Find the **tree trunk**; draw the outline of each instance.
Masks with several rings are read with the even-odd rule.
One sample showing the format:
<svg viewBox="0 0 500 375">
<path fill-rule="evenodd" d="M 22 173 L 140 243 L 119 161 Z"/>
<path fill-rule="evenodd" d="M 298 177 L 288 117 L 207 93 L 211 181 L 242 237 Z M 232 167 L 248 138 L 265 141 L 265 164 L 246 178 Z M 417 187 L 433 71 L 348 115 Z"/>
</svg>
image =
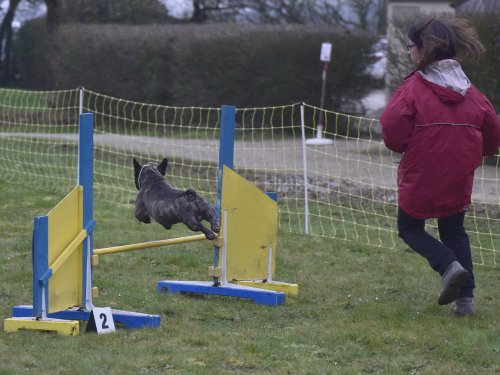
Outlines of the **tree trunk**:
<svg viewBox="0 0 500 375">
<path fill-rule="evenodd" d="M 11 71 L 11 56 L 12 34 L 12 22 L 14 18 L 17 7 L 21 0 L 10 0 L 8 9 L 0 25 L 0 83 L 3 84 L 7 83 L 10 79 Z"/>
<path fill-rule="evenodd" d="M 203 23 L 206 19 L 206 15 L 204 9 L 204 2 L 199 0 L 194 0 L 193 3 L 193 14 L 191 20 L 192 22 L 197 23 Z"/>
<path fill-rule="evenodd" d="M 47 9 L 46 23 L 48 32 L 50 33 L 54 31 L 59 27 L 61 20 L 61 0 L 45 0 L 45 2 Z"/>
</svg>

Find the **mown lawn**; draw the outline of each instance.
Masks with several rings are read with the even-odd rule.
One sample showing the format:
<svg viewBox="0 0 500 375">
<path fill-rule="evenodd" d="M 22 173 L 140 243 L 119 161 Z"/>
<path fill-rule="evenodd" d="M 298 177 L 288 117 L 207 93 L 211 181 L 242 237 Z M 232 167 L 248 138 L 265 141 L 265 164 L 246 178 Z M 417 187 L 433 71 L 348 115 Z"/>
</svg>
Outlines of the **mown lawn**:
<svg viewBox="0 0 500 375">
<path fill-rule="evenodd" d="M 285 305 L 274 307 L 255 305 L 248 301 L 219 297 L 196 297 L 174 294 L 157 294 L 156 283 L 160 280 L 208 280 L 207 269 L 212 263 L 212 248 L 205 242 L 121 254 L 100 256 L 100 264 L 94 273 L 94 286 L 100 287 L 100 297 L 94 301 L 95 305 L 162 315 L 159 329 L 127 330 L 120 328 L 113 335 L 84 334 L 86 322 L 81 322 L 80 336 L 66 337 L 44 332 L 26 331 L 10 333 L 3 332 L 3 319 L 9 318 L 12 305 L 31 304 L 31 241 L 33 216 L 44 214 L 63 197 L 36 187 L 0 182 L 0 318 L 0 374 L 324 374 L 492 374 L 500 372 L 499 295 L 499 268 L 476 266 L 476 295 L 477 315 L 461 319 L 452 315 L 451 306 L 437 306 L 440 277 L 430 270 L 426 262 L 402 244 L 395 250 L 371 247 L 357 243 L 318 237 L 309 237 L 279 232 L 276 280 L 299 283 L 299 298 L 288 298 Z M 95 201 L 95 246 L 101 247 L 191 234 L 181 227 L 167 233 L 157 224 L 146 225 L 138 223 L 133 216 L 132 207 L 117 207 L 104 201 Z"/>
</svg>

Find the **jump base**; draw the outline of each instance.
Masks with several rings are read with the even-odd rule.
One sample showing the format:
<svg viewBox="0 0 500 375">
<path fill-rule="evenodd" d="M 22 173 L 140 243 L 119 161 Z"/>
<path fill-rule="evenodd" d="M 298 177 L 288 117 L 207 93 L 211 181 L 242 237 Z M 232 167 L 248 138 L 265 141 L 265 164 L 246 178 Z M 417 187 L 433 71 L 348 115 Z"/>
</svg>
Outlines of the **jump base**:
<svg viewBox="0 0 500 375">
<path fill-rule="evenodd" d="M 284 293 L 288 296 L 294 297 L 298 297 L 298 284 L 287 283 L 283 282 L 271 281 L 253 281 L 239 280 L 234 282 L 235 284 L 243 286 L 262 289 L 271 290 Z"/>
<path fill-rule="evenodd" d="M 118 310 L 112 310 L 112 314 L 114 322 L 123 326 L 127 329 L 142 328 L 155 328 L 160 326 L 160 316 L 148 314 L 133 312 Z M 54 313 L 48 314 L 49 318 L 64 320 L 89 321 L 90 315 L 90 311 L 81 309 L 66 309 L 68 310 L 59 311 Z M 12 318 L 18 318 L 23 317 L 25 318 L 32 317 L 32 305 L 20 305 L 12 308 Z"/>
<path fill-rule="evenodd" d="M 24 318 L 9 318 L 4 320 L 4 330 L 7 332 L 15 332 L 19 330 L 30 330 L 53 331 L 61 335 L 70 336 L 75 336 L 79 334 L 79 322 L 70 320 L 52 319 L 37 320 L 36 318 L 30 317 Z"/>
<path fill-rule="evenodd" d="M 177 293 L 175 292 L 198 294 L 208 294 L 241 298 L 250 299 L 253 303 L 271 306 L 281 305 L 285 303 L 286 294 L 281 292 L 267 290 L 236 285 L 227 283 L 219 286 L 214 286 L 212 282 L 192 281 L 171 281 L 167 280 L 158 282 L 157 287 L 157 291 L 160 292 Z"/>
</svg>

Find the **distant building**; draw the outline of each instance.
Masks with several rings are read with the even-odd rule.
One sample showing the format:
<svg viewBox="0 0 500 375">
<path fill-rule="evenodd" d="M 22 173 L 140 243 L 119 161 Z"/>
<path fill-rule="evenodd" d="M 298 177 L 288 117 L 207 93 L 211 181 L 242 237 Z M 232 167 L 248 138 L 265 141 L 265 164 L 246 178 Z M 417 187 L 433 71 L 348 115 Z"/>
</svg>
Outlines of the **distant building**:
<svg viewBox="0 0 500 375">
<path fill-rule="evenodd" d="M 388 0 L 387 9 L 387 25 L 388 57 L 387 71 L 385 76 L 386 94 L 387 97 L 401 81 L 403 77 L 411 71 L 411 65 L 406 48 L 407 38 L 404 33 L 409 25 L 418 15 L 433 14 L 455 14 L 455 9 L 451 6 L 452 1 L 427 0 L 416 1 Z"/>
<path fill-rule="evenodd" d="M 454 8 L 450 5 L 453 3 L 449 0 L 445 1 L 433 0 L 410 1 L 406 0 L 388 0 L 387 16 L 388 24 L 397 18 L 402 16 L 407 17 L 416 14 L 445 13 L 454 12 Z"/>
</svg>

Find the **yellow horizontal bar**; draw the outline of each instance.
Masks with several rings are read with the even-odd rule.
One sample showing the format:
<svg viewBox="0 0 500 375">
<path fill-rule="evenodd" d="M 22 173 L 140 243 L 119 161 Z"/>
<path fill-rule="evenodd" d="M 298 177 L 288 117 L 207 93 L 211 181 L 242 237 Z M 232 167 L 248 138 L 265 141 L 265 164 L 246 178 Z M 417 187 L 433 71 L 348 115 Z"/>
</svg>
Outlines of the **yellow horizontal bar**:
<svg viewBox="0 0 500 375">
<path fill-rule="evenodd" d="M 169 239 L 164 240 L 152 241 L 140 243 L 111 247 L 98 249 L 94 249 L 93 254 L 98 255 L 102 255 L 122 252 L 145 249 L 164 246 L 185 243 L 205 240 L 206 238 L 204 234 L 200 234 L 198 235 L 188 236 Z"/>
<path fill-rule="evenodd" d="M 64 250 L 56 259 L 50 266 L 53 274 L 62 266 L 83 241 L 87 235 L 86 230 L 82 230 L 74 239 Z"/>
</svg>

